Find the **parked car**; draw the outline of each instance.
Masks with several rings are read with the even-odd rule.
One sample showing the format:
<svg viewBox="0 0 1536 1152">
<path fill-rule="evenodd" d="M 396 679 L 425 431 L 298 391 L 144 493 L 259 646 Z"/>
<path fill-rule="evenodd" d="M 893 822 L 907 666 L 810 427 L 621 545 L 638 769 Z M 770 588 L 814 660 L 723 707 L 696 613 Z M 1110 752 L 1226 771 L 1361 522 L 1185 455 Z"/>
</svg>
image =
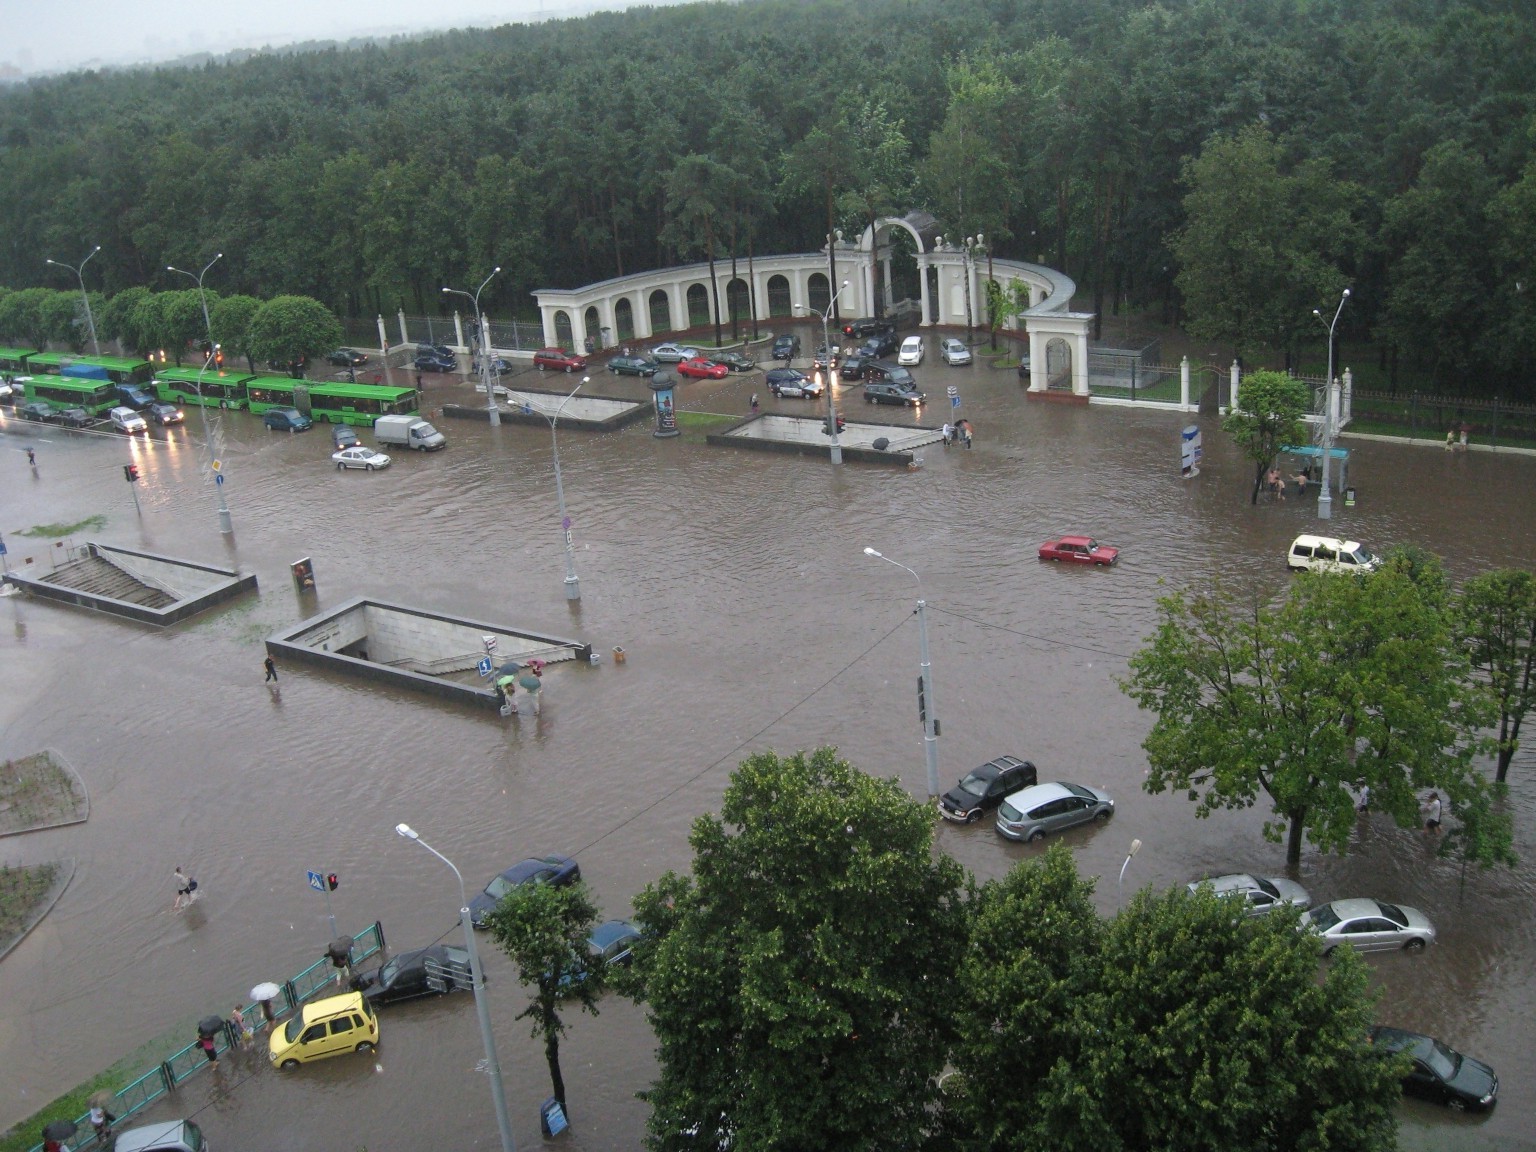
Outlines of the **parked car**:
<svg viewBox="0 0 1536 1152">
<path fill-rule="evenodd" d="M 390 456 L 360 444 L 334 452 L 332 458 L 338 470 L 349 469 L 361 469 L 372 471 L 388 467 L 390 463 Z"/>
<path fill-rule="evenodd" d="M 646 377 L 654 376 L 660 365 L 659 361 L 650 357 L 620 355 L 609 360 L 607 368 L 610 374 Z"/>
<path fill-rule="evenodd" d="M 894 322 L 885 318 L 857 318 L 845 322 L 843 328 L 844 334 L 854 339 L 863 340 L 873 336 L 895 332 Z"/>
<path fill-rule="evenodd" d="M 151 405 L 148 410 L 149 417 L 161 426 L 183 423 L 185 419 L 183 410 L 173 404 L 157 402 Z"/>
<path fill-rule="evenodd" d="M 744 372 L 754 370 L 757 366 L 757 361 L 742 353 L 731 351 L 718 354 L 713 357 L 716 363 L 724 364 L 732 372 Z"/>
<path fill-rule="evenodd" d="M 632 946 L 642 935 L 637 925 L 622 919 L 607 920 L 595 928 L 588 938 L 588 950 L 594 956 L 601 956 L 606 966 L 627 966 L 632 961 Z"/>
<path fill-rule="evenodd" d="M 398 1002 L 426 996 L 449 993 L 469 984 L 472 978 L 470 959 L 466 949 L 452 945 L 436 944 L 424 948 L 398 953 L 372 972 L 353 976 L 352 989 L 361 992 L 365 1001 L 373 1005 Z"/>
<path fill-rule="evenodd" d="M 301 357 L 292 361 L 276 359 L 269 359 L 267 363 L 269 369 L 286 375 L 301 374 L 306 367 L 308 362 L 306 357 Z"/>
<path fill-rule="evenodd" d="M 68 407 L 55 413 L 54 420 L 67 427 L 85 428 L 97 422 L 87 409 L 80 407 Z"/>
<path fill-rule="evenodd" d="M 30 402 L 22 405 L 16 412 L 19 417 L 26 420 L 41 421 L 51 421 L 54 417 L 54 410 L 51 405 L 43 402 Z"/>
<path fill-rule="evenodd" d="M 676 369 L 679 375 L 690 378 L 706 379 L 724 379 L 728 374 L 728 370 L 725 365 L 701 358 L 694 358 L 679 363 Z"/>
<path fill-rule="evenodd" d="M 354 368 L 367 363 L 369 359 L 367 355 L 350 348 L 340 348 L 328 354 L 326 359 L 333 365 Z"/>
<path fill-rule="evenodd" d="M 1114 803 L 1108 794 L 1096 788 L 1061 782 L 1033 785 L 1006 798 L 999 807 L 996 825 L 998 832 L 1009 839 L 1033 842 L 1049 834 L 1094 821 L 1106 821 L 1113 815 Z"/>
<path fill-rule="evenodd" d="M 114 428 L 129 434 L 148 433 L 148 423 L 135 409 L 125 406 L 111 408 L 108 414 L 109 419 Z"/>
<path fill-rule="evenodd" d="M 817 347 L 813 354 L 813 367 L 817 370 L 836 369 L 841 361 L 841 349 L 836 346 L 821 345 Z"/>
<path fill-rule="evenodd" d="M 864 379 L 866 367 L 870 361 L 867 357 L 857 354 L 844 359 L 838 370 L 841 381 Z"/>
<path fill-rule="evenodd" d="M 818 378 L 810 377 L 796 369 L 783 368 L 770 370 L 766 375 L 769 390 L 776 396 L 788 398 L 815 398 L 823 394 L 824 386 Z"/>
<path fill-rule="evenodd" d="M 1303 925 L 1321 936 L 1324 956 L 1330 955 L 1338 946 L 1347 945 L 1363 952 L 1399 949 L 1418 950 L 1435 941 L 1435 930 L 1424 914 L 1415 908 L 1364 898 L 1336 900 L 1311 910 L 1303 920 Z"/>
<path fill-rule="evenodd" d="M 1493 1069 L 1486 1064 L 1457 1052 L 1432 1037 L 1396 1028 L 1375 1026 L 1369 1032 L 1371 1042 L 1378 1050 L 1408 1055 L 1413 1061 L 1403 1081 L 1403 1092 L 1458 1110 L 1485 1111 L 1493 1107 L 1497 1099 L 1498 1079 Z"/>
<path fill-rule="evenodd" d="M 1036 768 L 1032 763 L 1010 755 L 1003 755 L 990 761 L 967 774 L 959 783 L 940 798 L 939 811 L 943 818 L 959 823 L 974 823 L 987 811 L 1000 805 L 1005 798 L 1037 782 Z"/>
<path fill-rule="evenodd" d="M 1311 905 L 1310 895 L 1301 885 L 1282 877 L 1262 878 L 1247 874 L 1229 874 L 1188 883 L 1187 888 L 1192 894 L 1205 885 L 1210 887 L 1217 896 L 1244 902 L 1246 916 L 1261 916 L 1287 904 L 1305 912 Z"/>
<path fill-rule="evenodd" d="M 1380 559 L 1358 542 L 1307 534 L 1295 538 L 1287 554 L 1287 565 L 1290 570 L 1335 573 L 1366 573 L 1375 571 L 1380 566 Z"/>
<path fill-rule="evenodd" d="M 334 447 L 338 450 L 354 447 L 362 443 L 359 435 L 351 425 L 340 423 L 331 426 L 331 434 Z"/>
<path fill-rule="evenodd" d="M 294 1068 L 303 1063 L 349 1052 L 368 1053 L 376 1048 L 379 1032 L 378 1022 L 371 1005 L 357 991 L 325 998 L 305 1003 L 286 1021 L 274 1025 L 269 1042 L 269 1059 L 274 1066 L 284 1069 Z"/>
<path fill-rule="evenodd" d="M 1039 560 L 1063 561 L 1100 566 L 1110 566 L 1118 561 L 1118 549 L 1100 544 L 1090 536 L 1070 535 L 1047 541 L 1038 548 Z"/>
<path fill-rule="evenodd" d="M 313 424 L 312 418 L 293 407 L 268 409 L 263 415 L 263 423 L 268 429 L 294 431 L 302 431 L 311 428 Z"/>
<path fill-rule="evenodd" d="M 946 364 L 952 366 L 968 364 L 972 362 L 972 354 L 969 348 L 960 340 L 954 337 L 946 337 L 941 341 L 940 354 Z"/>
<path fill-rule="evenodd" d="M 905 366 L 911 366 L 920 365 L 923 361 L 926 349 L 923 337 L 914 335 L 908 337 L 902 341 L 898 356 L 898 364 Z"/>
<path fill-rule="evenodd" d="M 525 859 L 492 879 L 483 891 L 471 899 L 470 908 L 471 922 L 475 928 L 484 928 L 487 914 L 493 911 L 503 896 L 519 885 L 530 883 L 547 883 L 558 887 L 574 883 L 582 877 L 576 860 L 560 855 L 551 856 Z"/>
<path fill-rule="evenodd" d="M 413 366 L 417 372 L 450 373 L 457 371 L 457 359 L 452 357 L 445 359 L 434 352 L 430 353 L 418 354 L 413 361 Z"/>
<path fill-rule="evenodd" d="M 893 332 L 882 332 L 872 336 L 865 340 L 858 350 L 860 355 L 872 358 L 880 358 L 896 353 L 900 344 Z"/>
<path fill-rule="evenodd" d="M 658 345 L 651 350 L 651 357 L 661 363 L 680 363 L 689 359 L 697 358 L 700 354 L 698 349 L 669 342 Z"/>
<path fill-rule="evenodd" d="M 457 355 L 454 349 L 445 344 L 419 343 L 416 347 L 416 356 L 435 356 L 438 360 L 457 364 Z"/>
<path fill-rule="evenodd" d="M 789 361 L 800 354 L 800 339 L 798 335 L 790 333 L 776 337 L 771 347 L 771 357 L 775 360 Z"/>
<path fill-rule="evenodd" d="M 1026 353 L 1021 356 L 1018 368 L 1018 374 L 1021 380 L 1027 381 L 1031 379 L 1032 373 L 1032 363 L 1030 353 Z"/>
<path fill-rule="evenodd" d="M 190 1119 L 173 1119 L 160 1121 L 136 1127 L 118 1130 L 109 1137 L 114 1152 L 205 1152 L 208 1146 L 199 1126 Z"/>
<path fill-rule="evenodd" d="M 502 357 L 493 355 L 489 358 L 488 370 L 491 375 L 500 377 L 513 371 L 513 365 L 509 361 Z M 481 370 L 481 358 L 476 357 L 473 363 L 473 369 L 477 375 Z"/>
<path fill-rule="evenodd" d="M 544 348 L 534 354 L 533 361 L 535 366 L 541 370 L 556 370 L 568 373 L 587 369 L 587 361 L 584 357 L 560 348 Z"/>
<path fill-rule="evenodd" d="M 918 407 L 925 401 L 926 396 L 913 385 L 889 380 L 870 379 L 870 371 L 866 370 L 864 389 L 864 398 L 867 403 L 893 404 Z"/>
</svg>

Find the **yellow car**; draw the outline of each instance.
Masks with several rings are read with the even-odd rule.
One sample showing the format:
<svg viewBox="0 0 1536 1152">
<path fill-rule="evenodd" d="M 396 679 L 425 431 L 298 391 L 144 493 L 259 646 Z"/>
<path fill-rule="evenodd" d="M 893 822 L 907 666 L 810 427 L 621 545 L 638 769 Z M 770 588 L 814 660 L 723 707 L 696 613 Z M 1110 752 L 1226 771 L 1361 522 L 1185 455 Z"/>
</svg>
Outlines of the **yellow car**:
<svg viewBox="0 0 1536 1152">
<path fill-rule="evenodd" d="M 269 1056 L 273 1065 L 285 1069 L 307 1062 L 349 1052 L 371 1052 L 378 1042 L 378 1022 L 373 1010 L 360 993 L 354 992 L 310 1002 L 282 1026 L 274 1029 L 271 1036 Z"/>
</svg>

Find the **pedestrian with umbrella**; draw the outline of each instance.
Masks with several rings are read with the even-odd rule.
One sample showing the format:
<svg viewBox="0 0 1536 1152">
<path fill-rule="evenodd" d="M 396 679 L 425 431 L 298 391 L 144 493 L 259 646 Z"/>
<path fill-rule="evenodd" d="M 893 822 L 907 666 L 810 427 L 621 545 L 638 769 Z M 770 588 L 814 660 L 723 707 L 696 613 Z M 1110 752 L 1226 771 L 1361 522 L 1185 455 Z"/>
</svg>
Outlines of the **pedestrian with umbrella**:
<svg viewBox="0 0 1536 1152">
<path fill-rule="evenodd" d="M 263 982 L 252 988 L 249 994 L 252 1000 L 260 1006 L 264 1020 L 269 1024 L 276 1018 L 272 1006 L 272 1001 L 281 993 L 281 988 L 276 983 L 268 982 Z"/>
<path fill-rule="evenodd" d="M 533 711 L 536 716 L 541 715 L 541 698 L 543 661 L 531 660 L 527 669 L 518 680 L 518 684 L 531 696 Z"/>
<path fill-rule="evenodd" d="M 209 1064 L 217 1066 L 218 1060 L 215 1037 L 226 1027 L 226 1020 L 217 1014 L 204 1017 L 198 1024 L 198 1035 L 197 1044 L 202 1050 Z"/>
<path fill-rule="evenodd" d="M 42 1129 L 44 1152 L 66 1152 L 64 1141 L 73 1136 L 77 1131 L 77 1126 L 72 1120 L 64 1119 L 59 1119 L 48 1122 Z"/>
</svg>

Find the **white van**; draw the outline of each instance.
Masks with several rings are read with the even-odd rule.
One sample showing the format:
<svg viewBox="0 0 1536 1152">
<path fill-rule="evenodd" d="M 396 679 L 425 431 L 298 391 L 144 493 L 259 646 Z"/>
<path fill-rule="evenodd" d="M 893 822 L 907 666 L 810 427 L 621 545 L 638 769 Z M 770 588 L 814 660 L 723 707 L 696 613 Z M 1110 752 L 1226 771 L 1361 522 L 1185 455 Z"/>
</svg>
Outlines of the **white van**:
<svg viewBox="0 0 1536 1152">
<path fill-rule="evenodd" d="M 116 1135 L 115 1144 L 116 1152 L 206 1152 L 208 1146 L 198 1126 L 190 1120 L 172 1120 L 119 1131 Z"/>
<path fill-rule="evenodd" d="M 148 425 L 144 418 L 134 409 L 126 406 L 119 406 L 111 409 L 109 413 L 110 420 L 114 427 L 126 433 L 147 433 Z"/>
<path fill-rule="evenodd" d="M 418 450 L 431 451 L 443 448 L 447 439 L 428 422 L 418 417 L 403 415 L 388 415 L 379 417 L 374 421 L 374 430 L 377 441 L 384 444 L 394 444 Z"/>
<path fill-rule="evenodd" d="M 1294 571 L 1304 570 L 1318 572 L 1342 573 L 1373 572 L 1380 566 L 1380 559 L 1358 542 L 1306 534 L 1302 534 L 1294 540 L 1287 555 L 1287 566 Z"/>
</svg>

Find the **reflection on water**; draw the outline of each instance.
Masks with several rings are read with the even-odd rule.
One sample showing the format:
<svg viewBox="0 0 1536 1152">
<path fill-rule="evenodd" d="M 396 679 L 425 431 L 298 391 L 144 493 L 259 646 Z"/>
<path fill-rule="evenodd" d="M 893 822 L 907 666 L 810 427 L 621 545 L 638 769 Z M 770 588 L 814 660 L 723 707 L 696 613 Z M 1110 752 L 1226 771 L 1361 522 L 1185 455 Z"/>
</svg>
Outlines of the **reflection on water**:
<svg viewBox="0 0 1536 1152">
<path fill-rule="evenodd" d="M 914 702 L 917 582 L 861 553 L 870 545 L 917 571 L 928 604 L 945 784 L 1002 751 L 1034 759 L 1042 775 L 1105 786 L 1119 801 L 1114 822 L 1068 838 L 1108 913 L 1129 840 L 1143 839 L 1125 886 L 1172 885 L 1219 870 L 1283 871 L 1283 849 L 1260 839 L 1261 810 L 1195 819 L 1183 798 L 1142 794 L 1144 718 L 1115 686 L 1167 587 L 1216 578 L 1283 589 L 1288 540 L 1318 524 L 1311 503 L 1248 504 L 1250 472 L 1207 416 L 1202 476 L 1178 478 L 1180 415 L 1024 402 L 1013 373 L 924 368 L 930 396 L 957 382 L 977 437 L 974 451 L 925 447 L 920 471 L 864 467 L 652 438 L 644 424 L 612 434 L 564 433 L 560 455 L 583 599 L 574 609 L 563 598 L 564 555 L 546 429 L 445 421 L 446 452 L 398 455 L 385 473 L 335 473 L 325 430 L 290 436 L 235 413 L 222 419 L 235 539 L 221 540 L 195 421 L 144 451 L 139 515 L 120 476 L 124 442 L 54 433 L 39 447 L 39 477 L 0 486 L 0 520 L 13 564 L 46 565 L 50 544 L 14 535 L 30 525 L 108 515 L 97 539 L 257 571 L 261 593 L 165 632 L 12 598 L 0 665 L 4 754 L 55 746 L 79 767 L 92 793 L 89 824 L 7 841 L 11 862 L 75 856 L 79 872 L 58 908 L 0 967 L 0 1123 L 9 1122 L 153 1036 L 229 1006 L 258 980 L 283 979 L 321 956 L 329 933 L 324 899 L 305 885 L 306 870 L 339 873 L 334 914 L 350 930 L 380 918 L 392 947 L 412 947 L 455 933 L 459 891 L 451 872 L 392 832 L 404 820 L 461 869 L 471 890 L 523 855 L 576 851 L 606 914 L 625 915 L 633 892 L 665 869 L 687 867 L 690 821 L 715 807 L 731 768 L 750 751 L 834 744 L 855 764 L 924 792 L 924 760 Z M 1463 875 L 1418 837 L 1369 817 L 1349 858 L 1305 857 L 1299 877 L 1319 899 L 1368 894 L 1424 908 L 1441 933 L 1427 954 L 1372 959 L 1384 1021 L 1433 1033 L 1507 1072 L 1498 1113 L 1473 1129 L 1421 1109 L 1404 1109 L 1415 1139 L 1493 1139 L 1510 1148 L 1536 1115 L 1536 1098 L 1517 1069 L 1531 1065 L 1532 868 Z M 468 999 L 390 1009 L 376 1057 L 337 1059 L 281 1077 L 252 1057 L 229 1067 L 223 1091 L 201 1076 L 179 1094 L 218 1143 L 304 1148 L 342 1116 L 355 1145 L 494 1147 L 496 1136 Z M 263 685 L 261 640 L 271 631 L 358 594 L 592 640 L 601 664 L 551 666 L 543 716 L 508 721 L 306 668 L 281 668 L 281 692 Z M 1536 479 L 1533 460 L 1351 442 L 1358 507 L 1336 505 L 1336 530 L 1378 547 L 1414 541 L 1439 551 L 1457 578 L 1500 564 L 1532 567 L 1532 503 L 1508 499 Z M 635 1147 L 653 1050 L 641 1011 L 610 997 L 600 1018 L 574 1017 L 563 1049 L 577 1148 Z M 548 1091 L 541 1053 L 515 1018 L 527 995 L 493 954 L 490 997 L 519 1140 L 537 1139 L 535 1107 Z M 939 844 L 981 877 L 996 876 L 1039 849 L 1002 842 L 986 824 L 938 829 Z M 1080 571 L 1037 562 L 1041 539 L 1075 529 L 1123 549 L 1117 569 Z M 682 406 L 745 414 L 751 378 L 679 395 Z M 1522 860 L 1534 860 L 1529 762 L 1512 771 Z M 205 894 L 194 915 L 172 916 L 172 868 L 191 866 Z M 318 589 L 301 600 L 288 579 L 289 562 L 313 557 Z"/>
</svg>

